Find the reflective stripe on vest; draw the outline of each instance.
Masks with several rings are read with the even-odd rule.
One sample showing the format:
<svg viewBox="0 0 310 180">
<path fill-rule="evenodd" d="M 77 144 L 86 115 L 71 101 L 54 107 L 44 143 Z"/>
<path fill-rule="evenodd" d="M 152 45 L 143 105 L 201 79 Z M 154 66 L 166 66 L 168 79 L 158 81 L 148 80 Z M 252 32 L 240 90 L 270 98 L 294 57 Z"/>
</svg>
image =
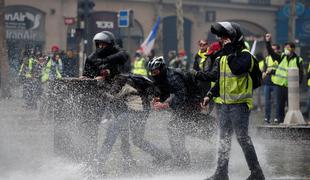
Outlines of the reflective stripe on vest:
<svg viewBox="0 0 310 180">
<path fill-rule="evenodd" d="M 29 58 L 28 61 L 28 69 L 26 73 L 25 74 L 26 79 L 27 78 L 31 78 L 32 76 L 32 71 L 34 59 L 33 58 Z M 24 66 L 24 62 L 21 66 L 20 70 L 19 71 L 19 75 L 22 75 L 23 70 Z"/>
<path fill-rule="evenodd" d="M 271 56 L 270 55 L 266 57 L 265 62 L 267 66 L 267 70 L 272 69 L 272 70 L 276 70 L 278 66 L 278 61 L 277 60 L 273 60 Z"/>
<path fill-rule="evenodd" d="M 52 64 L 52 60 L 50 57 L 49 60 L 44 69 L 43 68 L 43 73 L 41 79 L 42 82 L 46 82 L 49 78 L 49 74 L 51 69 Z M 60 72 L 58 66 L 56 66 L 56 78 L 59 79 L 62 77 Z M 61 65 L 61 60 L 60 59 L 58 60 Z"/>
<path fill-rule="evenodd" d="M 251 110 L 253 107 L 252 90 L 252 80 L 249 74 L 247 73 L 240 75 L 234 75 L 229 67 L 227 59 L 227 56 L 222 56 L 220 60 L 220 97 L 223 102 L 223 104 L 232 104 L 247 103 L 248 106 Z M 251 57 L 251 68 L 252 70 L 254 63 L 254 61 Z M 251 53 L 246 49 L 245 49 L 241 51 Z"/>
<path fill-rule="evenodd" d="M 197 54 L 198 54 L 201 59 L 200 58 L 199 66 L 200 70 L 202 70 L 203 72 L 204 68 L 204 62 L 205 62 L 207 58 L 207 54 L 206 56 L 207 52 L 201 52 L 201 50 L 199 50 Z"/>
<path fill-rule="evenodd" d="M 298 58 L 296 57 L 288 62 L 287 57 L 288 56 L 284 56 L 281 62 L 276 70 L 275 75 L 272 75 L 271 79 L 274 84 L 281 86 L 288 87 L 288 68 L 298 68 L 297 64 L 297 60 Z"/>
<path fill-rule="evenodd" d="M 215 97 L 214 99 L 213 97 L 213 101 L 218 104 L 223 104 L 224 103 L 223 99 L 220 98 L 222 97 Z"/>
<path fill-rule="evenodd" d="M 147 76 L 147 71 L 145 67 L 145 60 L 142 56 L 141 58 L 135 60 L 134 65 L 132 72 L 133 74 L 144 75 L 142 76 Z"/>
</svg>

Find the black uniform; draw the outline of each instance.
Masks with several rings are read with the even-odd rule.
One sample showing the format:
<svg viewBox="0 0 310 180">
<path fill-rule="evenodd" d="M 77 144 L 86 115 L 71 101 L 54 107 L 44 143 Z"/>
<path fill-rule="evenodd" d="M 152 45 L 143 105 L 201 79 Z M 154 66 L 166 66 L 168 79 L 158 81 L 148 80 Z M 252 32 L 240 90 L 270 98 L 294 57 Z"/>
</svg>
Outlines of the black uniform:
<svg viewBox="0 0 310 180">
<path fill-rule="evenodd" d="M 188 73 L 183 73 L 178 70 L 174 70 L 169 68 L 164 68 L 159 77 L 154 77 L 155 81 L 155 85 L 159 88 L 160 92 L 160 101 L 163 102 L 165 101 L 169 103 L 170 108 L 172 109 L 172 113 L 173 117 L 168 126 L 168 132 L 169 140 L 175 160 L 175 165 L 182 167 L 189 165 L 190 161 L 189 153 L 186 151 L 185 144 L 185 135 L 189 135 L 202 138 L 207 138 L 211 136 L 216 128 L 215 119 L 208 115 L 200 113 L 200 103 L 202 100 L 203 96 L 201 92 L 195 83 L 194 79 L 192 75 Z"/>
<path fill-rule="evenodd" d="M 110 75 L 111 79 L 112 78 L 116 75 L 120 74 L 123 67 L 129 59 L 129 55 L 123 50 L 117 47 L 112 47 L 108 49 L 100 49 L 88 56 L 86 60 L 83 75 L 84 76 L 91 78 L 93 78 L 97 76 L 100 76 L 100 70 L 103 69 L 109 69 L 111 74 Z"/>
</svg>

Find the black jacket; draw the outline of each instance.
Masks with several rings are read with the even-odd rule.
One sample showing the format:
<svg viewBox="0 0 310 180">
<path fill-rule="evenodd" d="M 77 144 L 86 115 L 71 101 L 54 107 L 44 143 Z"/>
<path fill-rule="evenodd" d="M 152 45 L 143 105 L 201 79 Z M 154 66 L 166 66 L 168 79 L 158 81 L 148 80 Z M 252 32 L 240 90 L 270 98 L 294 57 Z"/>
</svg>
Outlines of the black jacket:
<svg viewBox="0 0 310 180">
<path fill-rule="evenodd" d="M 170 107 L 174 110 L 178 111 L 183 110 L 188 110 L 189 108 L 193 108 L 199 106 L 199 101 L 200 103 L 202 99 L 202 95 L 200 93 L 198 88 L 194 82 L 194 77 L 189 73 L 184 73 L 177 69 L 173 69 L 167 68 L 161 73 L 165 73 L 159 78 L 154 78 L 155 80 L 155 85 L 159 90 L 160 91 L 159 98 L 160 96 L 160 101 L 163 102 L 170 98 L 168 102 Z"/>
<path fill-rule="evenodd" d="M 108 94 L 110 94 L 108 97 L 111 104 L 110 104 L 112 108 L 115 112 L 124 112 L 129 109 L 128 108 L 126 104 L 127 98 L 131 96 L 131 95 L 135 95 L 140 97 L 142 101 L 143 111 L 148 112 L 151 108 L 151 107 L 150 103 L 154 93 L 154 85 L 152 81 L 145 77 L 139 75 L 125 74 L 120 74 L 122 75 L 115 76 L 112 83 L 105 83 L 104 86 L 105 89 L 108 89 Z M 127 83 L 129 85 L 132 87 L 128 89 L 123 89 Z M 130 89 L 134 87 L 134 90 Z"/>
<path fill-rule="evenodd" d="M 197 52 L 194 57 L 193 68 L 193 69 L 197 71 L 201 71 L 200 66 L 199 68 L 199 64 L 201 60 L 201 58 L 198 54 Z"/>
<path fill-rule="evenodd" d="M 93 78 L 100 75 L 100 70 L 103 69 L 109 69 L 111 74 L 110 76 L 113 77 L 121 72 L 121 69 L 125 68 L 123 67 L 129 59 L 129 56 L 126 51 L 116 47 L 113 47 L 102 55 L 99 55 L 99 53 L 95 52 L 88 56 L 85 63 L 83 75 L 84 76 L 91 78 Z"/>
<path fill-rule="evenodd" d="M 200 71 L 199 70 L 196 74 L 196 78 L 197 80 L 206 81 L 210 81 L 215 82 L 217 78 L 218 66 L 219 61 L 218 57 L 222 55 L 224 53 L 221 50 L 212 55 L 207 58 L 204 70 Z"/>
<path fill-rule="evenodd" d="M 196 80 L 199 88 L 201 89 L 199 90 L 203 93 L 204 97 L 210 89 L 211 87 L 211 82 L 215 82 L 217 78 L 218 68 L 218 61 L 217 57 L 221 54 L 220 53 L 216 53 L 216 54 L 209 56 L 206 61 L 204 70 L 198 71 L 196 72 L 195 77 Z"/>
</svg>

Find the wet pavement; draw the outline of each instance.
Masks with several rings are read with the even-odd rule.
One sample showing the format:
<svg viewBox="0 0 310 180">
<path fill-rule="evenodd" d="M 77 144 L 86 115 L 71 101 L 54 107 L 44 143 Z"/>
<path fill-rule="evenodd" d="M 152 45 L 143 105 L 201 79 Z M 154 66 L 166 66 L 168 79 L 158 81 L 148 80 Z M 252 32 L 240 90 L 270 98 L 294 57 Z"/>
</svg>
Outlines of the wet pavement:
<svg viewBox="0 0 310 180">
<path fill-rule="evenodd" d="M 53 124 L 39 119 L 37 111 L 24 110 L 22 107 L 23 103 L 21 98 L 13 98 L 5 100 L 0 100 L 0 144 L 0 180 L 11 180 L 39 180 L 43 179 L 52 180 L 80 180 L 89 178 L 81 172 L 81 165 L 68 160 L 62 157 L 57 157 L 53 152 Z M 216 163 L 217 136 L 208 141 L 204 141 L 196 138 L 187 138 L 187 147 L 190 152 L 192 159 L 191 168 L 185 172 L 174 171 L 170 168 L 166 167 L 157 167 L 151 164 L 152 157 L 146 154 L 136 147 L 132 146 L 134 157 L 137 161 L 137 166 L 130 169 L 124 170 L 123 162 L 119 154 L 120 144 L 119 142 L 115 145 L 107 163 L 106 171 L 108 174 L 104 179 L 118 179 L 173 180 L 187 179 L 192 180 L 202 180 L 213 173 Z M 255 125 L 261 123 L 262 112 L 253 112 L 251 118 L 252 127 L 250 131 L 258 156 L 259 160 L 266 175 L 267 179 L 310 179 L 310 141 L 277 140 L 261 138 L 256 135 Z M 146 138 L 160 147 L 170 152 L 167 137 L 166 129 L 170 114 L 167 112 L 156 114 L 152 114 L 149 119 L 146 132 Z M 234 137 L 229 168 L 230 179 L 234 180 L 245 179 L 249 174 L 245 160 L 242 152 Z M 101 143 L 104 136 L 107 125 L 110 121 L 103 121 L 100 127 L 99 138 Z"/>
</svg>

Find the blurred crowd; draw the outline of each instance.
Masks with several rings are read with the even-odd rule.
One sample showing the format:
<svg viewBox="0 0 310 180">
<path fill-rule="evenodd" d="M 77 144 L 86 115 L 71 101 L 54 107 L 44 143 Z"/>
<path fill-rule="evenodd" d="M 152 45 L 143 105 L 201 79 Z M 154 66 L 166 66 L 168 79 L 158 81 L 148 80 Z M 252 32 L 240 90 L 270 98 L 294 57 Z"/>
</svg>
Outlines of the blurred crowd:
<svg viewBox="0 0 310 180">
<path fill-rule="evenodd" d="M 45 84 L 49 81 L 62 78 L 63 77 L 78 77 L 78 59 L 76 55 L 72 50 L 67 50 L 67 52 L 62 51 L 58 45 L 53 45 L 49 53 L 43 54 L 40 50 L 33 48 L 28 49 L 24 51 L 21 64 L 19 70 L 19 81 L 23 86 L 23 98 L 25 99 L 25 103 L 24 107 L 27 109 L 37 109 L 37 103 L 43 91 Z"/>
</svg>

